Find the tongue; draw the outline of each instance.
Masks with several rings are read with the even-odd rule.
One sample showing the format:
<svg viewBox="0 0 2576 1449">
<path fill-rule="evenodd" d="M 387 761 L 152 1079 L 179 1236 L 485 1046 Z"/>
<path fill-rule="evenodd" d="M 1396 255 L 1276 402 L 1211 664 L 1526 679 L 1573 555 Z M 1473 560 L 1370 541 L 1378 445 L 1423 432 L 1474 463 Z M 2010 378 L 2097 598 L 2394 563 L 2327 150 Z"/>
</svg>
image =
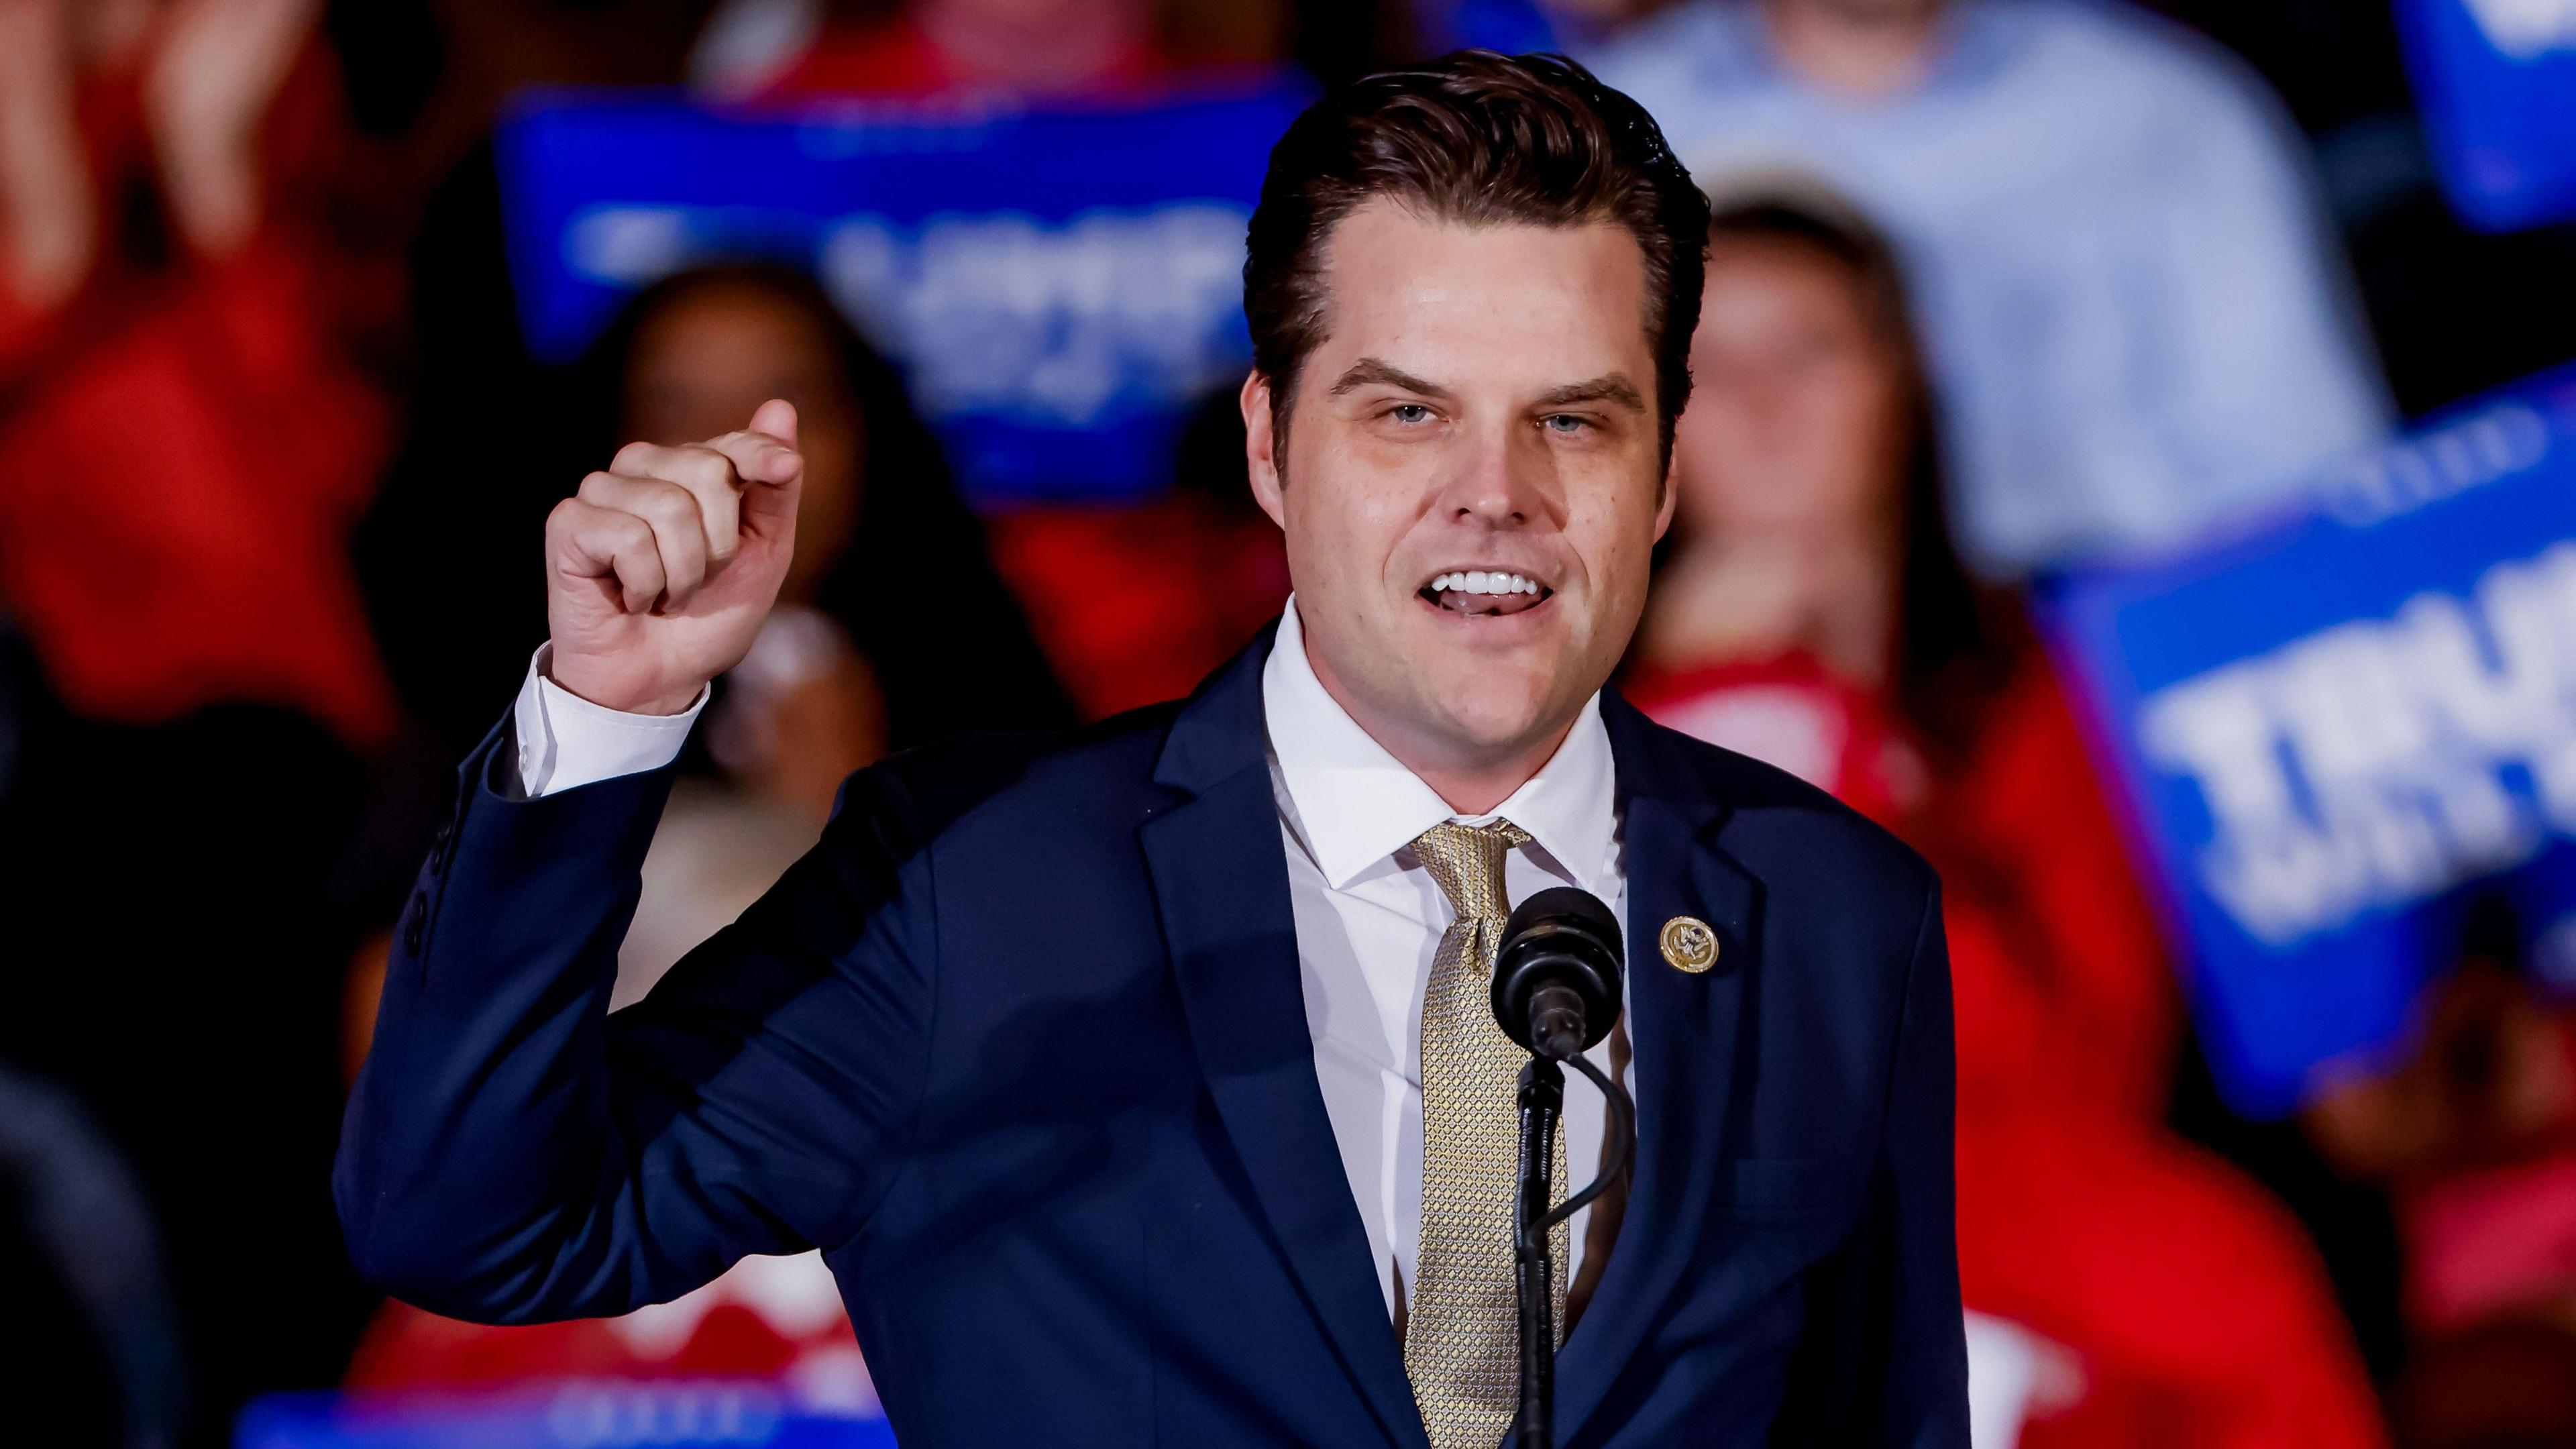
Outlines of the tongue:
<svg viewBox="0 0 2576 1449">
<path fill-rule="evenodd" d="M 1497 595 L 1473 593 L 1455 589 L 1440 590 L 1439 601 L 1444 609 L 1471 615 L 1502 615 L 1515 614 L 1542 602 L 1545 596 L 1541 594 L 1521 593 Z"/>
</svg>

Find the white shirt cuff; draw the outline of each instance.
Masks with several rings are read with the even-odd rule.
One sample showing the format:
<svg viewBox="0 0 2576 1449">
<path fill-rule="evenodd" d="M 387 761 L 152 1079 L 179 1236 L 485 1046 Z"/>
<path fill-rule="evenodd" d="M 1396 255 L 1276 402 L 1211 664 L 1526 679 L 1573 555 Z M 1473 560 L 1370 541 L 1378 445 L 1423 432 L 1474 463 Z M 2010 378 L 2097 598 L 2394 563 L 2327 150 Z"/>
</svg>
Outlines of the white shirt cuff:
<svg viewBox="0 0 2576 1449">
<path fill-rule="evenodd" d="M 690 730 L 710 695 L 703 687 L 686 712 L 669 716 L 623 713 L 585 700 L 553 682 L 547 675 L 551 643 L 538 647 L 513 709 L 519 785 L 524 798 L 534 799 L 610 778 L 661 768 L 679 757 Z"/>
</svg>

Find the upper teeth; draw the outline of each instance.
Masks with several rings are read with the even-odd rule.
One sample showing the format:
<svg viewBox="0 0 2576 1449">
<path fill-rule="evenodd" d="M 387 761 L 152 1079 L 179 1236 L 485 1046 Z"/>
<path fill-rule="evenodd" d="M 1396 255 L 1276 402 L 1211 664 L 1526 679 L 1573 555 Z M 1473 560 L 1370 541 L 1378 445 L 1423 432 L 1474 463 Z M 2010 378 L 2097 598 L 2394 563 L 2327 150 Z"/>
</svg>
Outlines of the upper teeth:
<svg viewBox="0 0 2576 1449">
<path fill-rule="evenodd" d="M 1492 594 L 1537 593 L 1541 588 L 1536 582 L 1515 573 L 1475 570 L 1448 573 L 1435 577 L 1430 586 L 1433 592 L 1453 590 L 1475 594 Z"/>
</svg>

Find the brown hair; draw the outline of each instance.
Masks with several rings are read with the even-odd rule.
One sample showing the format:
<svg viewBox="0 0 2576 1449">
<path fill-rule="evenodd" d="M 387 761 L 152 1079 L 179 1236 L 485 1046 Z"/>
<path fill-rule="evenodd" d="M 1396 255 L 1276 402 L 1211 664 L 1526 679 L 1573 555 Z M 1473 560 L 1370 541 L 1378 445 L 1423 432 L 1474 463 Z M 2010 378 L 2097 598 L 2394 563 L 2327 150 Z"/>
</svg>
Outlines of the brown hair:
<svg viewBox="0 0 2576 1449">
<path fill-rule="evenodd" d="M 1257 369 L 1271 382 L 1273 416 L 1281 448 L 1301 364 L 1325 333 L 1322 249 L 1336 223 L 1369 199 L 1390 198 L 1431 217 L 1477 225 L 1512 223 L 1569 226 L 1607 220 L 1630 231 L 1643 253 L 1648 296 L 1644 325 L 1657 368 L 1656 395 L 1663 448 L 1668 459 L 1673 425 L 1689 395 L 1688 353 L 1700 306 L 1709 205 L 1644 108 L 1562 56 L 1459 51 L 1411 69 L 1376 74 L 1334 91 L 1302 113 L 1276 144 L 1249 230 L 1243 283 Z"/>
</svg>

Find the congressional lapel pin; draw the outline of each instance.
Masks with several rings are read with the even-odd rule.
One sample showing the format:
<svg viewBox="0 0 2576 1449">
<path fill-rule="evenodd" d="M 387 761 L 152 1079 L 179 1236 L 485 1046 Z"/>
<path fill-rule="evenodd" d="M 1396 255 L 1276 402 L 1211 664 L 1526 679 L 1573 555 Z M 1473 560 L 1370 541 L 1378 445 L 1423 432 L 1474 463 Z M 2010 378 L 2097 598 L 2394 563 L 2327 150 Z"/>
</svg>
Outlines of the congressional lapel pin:
<svg viewBox="0 0 2576 1449">
<path fill-rule="evenodd" d="M 1712 928 L 1703 921 L 1691 916 L 1677 916 L 1668 920 L 1661 929 L 1659 942 L 1662 955 L 1671 966 L 1686 973 L 1697 974 L 1705 972 L 1713 966 L 1719 956 L 1719 940 Z"/>
</svg>

